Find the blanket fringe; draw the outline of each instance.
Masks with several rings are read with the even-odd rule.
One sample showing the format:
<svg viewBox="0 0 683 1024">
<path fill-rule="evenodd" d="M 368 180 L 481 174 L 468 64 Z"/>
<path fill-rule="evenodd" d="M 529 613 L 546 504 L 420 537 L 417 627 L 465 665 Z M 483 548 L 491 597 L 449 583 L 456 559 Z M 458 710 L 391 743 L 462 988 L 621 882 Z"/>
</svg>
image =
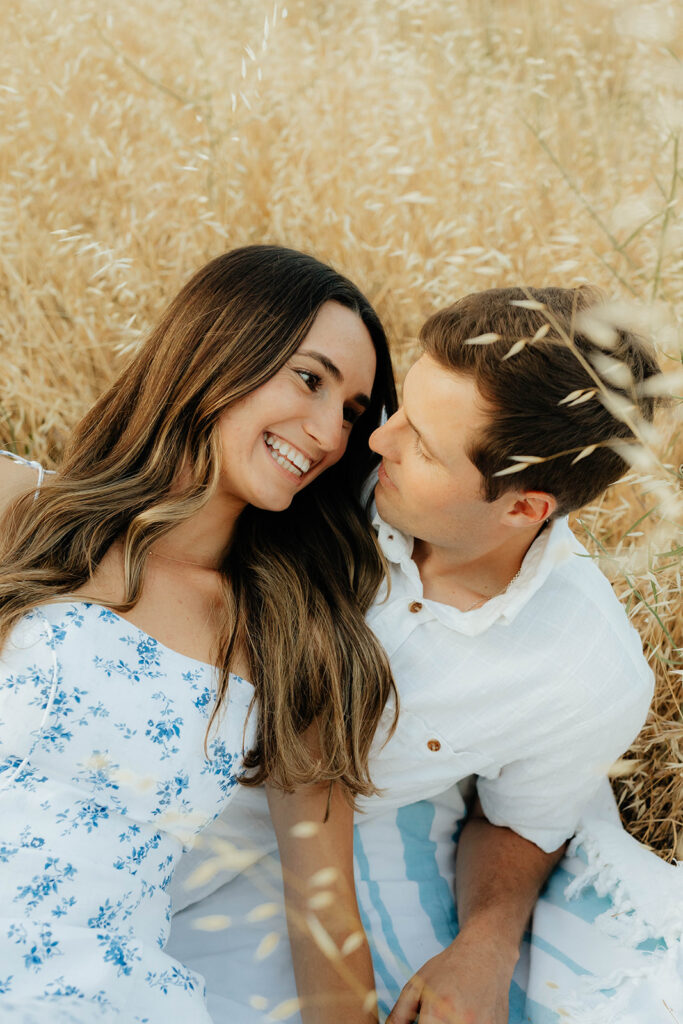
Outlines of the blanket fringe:
<svg viewBox="0 0 683 1024">
<path fill-rule="evenodd" d="M 623 856 L 623 839 L 619 857 L 613 855 L 610 842 L 609 827 L 587 825 L 579 829 L 569 848 L 569 856 L 583 856 L 585 867 L 566 888 L 565 895 L 568 899 L 576 898 L 591 885 L 599 896 L 609 898 L 612 906 L 596 919 L 596 925 L 605 933 L 632 948 L 647 940 L 663 940 L 669 945 L 683 940 L 683 863 L 677 866 L 666 864 L 635 841 L 627 837 L 634 847 Z"/>
<path fill-rule="evenodd" d="M 641 970 L 618 972 L 602 979 L 583 979 L 571 996 L 565 996 L 558 1010 L 562 1024 L 683 1024 L 683 947 L 679 944 L 665 951 L 650 955 L 646 966 Z M 612 986 L 605 991 L 597 986 Z"/>
<path fill-rule="evenodd" d="M 595 920 L 595 926 L 631 952 L 648 939 L 657 942 L 659 948 L 642 952 L 639 966 L 634 969 L 632 956 L 627 957 L 631 964 L 602 977 L 582 978 L 569 998 L 564 994 L 560 1014 L 564 1024 L 683 1024 L 683 866 L 666 865 L 633 840 L 633 848 L 624 851 L 624 832 L 619 837 L 618 853 L 611 841 L 612 826 L 603 822 L 583 822 L 569 848 L 569 856 L 580 857 L 585 866 L 564 891 L 567 898 L 576 898 L 592 885 L 599 897 L 609 897 L 612 906 Z M 653 1018 L 651 1009 L 654 1005 L 662 1010 Z M 646 1020 L 638 1006 L 649 1008 Z"/>
</svg>

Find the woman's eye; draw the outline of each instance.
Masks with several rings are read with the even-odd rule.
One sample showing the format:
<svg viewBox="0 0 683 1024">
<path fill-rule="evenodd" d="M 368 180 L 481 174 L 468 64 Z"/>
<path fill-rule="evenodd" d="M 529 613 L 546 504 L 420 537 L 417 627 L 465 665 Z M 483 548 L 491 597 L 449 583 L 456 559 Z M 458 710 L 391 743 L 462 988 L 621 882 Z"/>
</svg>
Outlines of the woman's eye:
<svg viewBox="0 0 683 1024">
<path fill-rule="evenodd" d="M 345 423 L 346 423 L 352 426 L 356 423 L 362 414 L 363 412 L 353 407 L 344 407 L 343 414 Z"/>
<path fill-rule="evenodd" d="M 318 375 L 310 371 L 304 370 L 297 370 L 295 371 L 304 382 L 309 389 L 314 392 L 319 388 L 322 381 L 322 378 Z"/>
</svg>

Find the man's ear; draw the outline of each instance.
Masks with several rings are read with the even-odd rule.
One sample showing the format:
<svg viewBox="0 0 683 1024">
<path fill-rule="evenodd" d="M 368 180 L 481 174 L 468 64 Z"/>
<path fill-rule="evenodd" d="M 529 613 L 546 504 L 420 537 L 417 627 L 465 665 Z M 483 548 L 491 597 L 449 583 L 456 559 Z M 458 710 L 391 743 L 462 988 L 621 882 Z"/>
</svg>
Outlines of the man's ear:
<svg viewBox="0 0 683 1024">
<path fill-rule="evenodd" d="M 518 492 L 514 501 L 506 513 L 507 525 L 515 527 L 528 527 L 539 526 L 550 518 L 557 508 L 557 501 L 553 496 L 545 492 L 537 491 Z"/>
</svg>

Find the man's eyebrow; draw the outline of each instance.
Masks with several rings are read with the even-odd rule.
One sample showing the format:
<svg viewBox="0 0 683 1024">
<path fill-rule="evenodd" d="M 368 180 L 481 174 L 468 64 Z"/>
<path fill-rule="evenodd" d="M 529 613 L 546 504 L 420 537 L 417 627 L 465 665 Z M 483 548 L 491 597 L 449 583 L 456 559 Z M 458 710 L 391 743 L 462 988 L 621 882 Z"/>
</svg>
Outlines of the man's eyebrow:
<svg viewBox="0 0 683 1024">
<path fill-rule="evenodd" d="M 307 349 L 301 349 L 301 355 L 309 356 L 319 362 L 322 366 L 337 383 L 344 383 L 344 376 L 338 367 L 325 355 L 316 351 Z M 364 408 L 368 408 L 371 403 L 370 397 L 364 393 L 359 393 L 352 399 Z"/>
<path fill-rule="evenodd" d="M 430 443 L 425 438 L 423 434 L 411 420 L 405 412 L 405 405 L 403 411 L 408 424 L 420 440 L 423 446 L 432 457 L 439 459 L 434 453 L 434 450 Z"/>
</svg>

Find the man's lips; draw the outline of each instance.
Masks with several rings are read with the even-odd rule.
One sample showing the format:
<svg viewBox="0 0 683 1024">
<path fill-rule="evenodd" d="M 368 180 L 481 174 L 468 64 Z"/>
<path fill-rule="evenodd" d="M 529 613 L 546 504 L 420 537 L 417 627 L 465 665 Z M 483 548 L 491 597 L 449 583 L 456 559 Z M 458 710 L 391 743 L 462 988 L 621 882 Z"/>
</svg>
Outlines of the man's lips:
<svg viewBox="0 0 683 1024">
<path fill-rule="evenodd" d="M 386 470 L 385 465 L 383 460 L 380 464 L 378 471 L 378 480 L 383 486 L 388 487 L 393 489 L 397 489 L 395 484 L 391 480 Z"/>
</svg>

